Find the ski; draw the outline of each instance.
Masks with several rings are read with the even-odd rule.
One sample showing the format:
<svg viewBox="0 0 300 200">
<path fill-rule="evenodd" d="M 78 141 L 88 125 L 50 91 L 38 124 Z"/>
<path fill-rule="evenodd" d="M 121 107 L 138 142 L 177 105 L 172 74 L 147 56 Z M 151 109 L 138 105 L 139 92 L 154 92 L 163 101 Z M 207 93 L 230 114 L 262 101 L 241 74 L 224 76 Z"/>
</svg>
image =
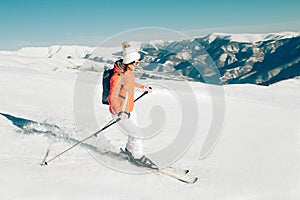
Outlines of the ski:
<svg viewBox="0 0 300 200">
<path fill-rule="evenodd" d="M 152 172 L 164 175 L 178 180 L 185 183 L 192 184 L 194 183 L 199 179 L 195 176 L 193 176 L 189 174 L 189 170 L 188 169 L 184 169 L 176 168 L 171 166 L 165 167 L 160 167 L 157 169 L 152 169 L 148 167 L 144 167 L 139 165 L 137 165 L 129 161 L 129 158 L 127 154 L 123 151 L 123 149 L 119 149 L 121 150 L 119 153 L 114 153 L 119 156 L 118 157 L 128 161 L 132 164 L 138 167 L 144 168 L 146 170 L 152 171 Z M 48 165 L 48 162 L 49 162 L 61 155 L 62 153 L 59 154 L 53 158 L 48 161 L 47 160 L 47 158 L 49 154 L 49 149 L 47 149 L 47 151 L 44 157 L 42 162 L 39 164 L 43 166 Z M 81 146 L 87 148 L 91 148 L 88 144 L 80 142 Z M 77 146 L 78 142 L 78 141 L 74 139 L 74 141 L 76 144 Z M 96 151 L 95 150 L 94 147 L 92 150 Z"/>
<path fill-rule="evenodd" d="M 188 174 L 189 172 L 189 170 L 172 167 L 161 167 L 163 168 L 158 167 L 157 169 L 147 167 L 135 164 L 136 163 L 130 162 L 130 158 L 128 156 L 121 147 L 120 149 L 120 153 L 125 157 L 122 158 L 124 158 L 134 165 L 141 168 L 151 171 L 155 173 L 161 174 L 175 179 L 182 182 L 189 184 L 191 184 L 195 183 L 198 179 L 198 177 Z"/>
<path fill-rule="evenodd" d="M 142 167 L 148 170 L 152 171 L 156 173 L 162 174 L 168 176 L 172 178 L 174 178 L 179 181 L 189 184 L 191 184 L 195 183 L 198 179 L 198 177 L 189 175 L 190 174 L 183 174 L 185 175 L 174 173 L 173 173 L 166 171 L 162 168 L 163 169 L 153 169 L 145 167 Z"/>
<path fill-rule="evenodd" d="M 165 170 L 166 170 L 172 173 L 180 174 L 185 175 L 189 173 L 189 171 L 190 170 L 186 169 L 177 168 L 170 166 L 166 167 L 160 169 Z"/>
</svg>

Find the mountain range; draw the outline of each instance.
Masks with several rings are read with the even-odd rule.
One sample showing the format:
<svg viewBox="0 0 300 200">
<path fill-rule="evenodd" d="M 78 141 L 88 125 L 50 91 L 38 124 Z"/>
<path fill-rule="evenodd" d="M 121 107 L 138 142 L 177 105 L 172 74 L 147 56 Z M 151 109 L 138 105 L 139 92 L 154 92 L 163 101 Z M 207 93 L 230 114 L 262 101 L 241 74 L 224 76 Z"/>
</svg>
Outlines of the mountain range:
<svg viewBox="0 0 300 200">
<path fill-rule="evenodd" d="M 269 85 L 279 81 L 300 76 L 300 32 L 281 32 L 283 33 L 260 34 L 237 34 L 213 33 L 206 36 L 189 38 L 175 41 L 161 41 L 133 42 L 141 51 L 141 66 L 136 70 L 137 76 L 144 79 L 148 78 L 157 79 L 185 79 L 215 84 L 243 84 L 248 83 L 262 85 Z M 14 52 L 4 51 L 0 51 L 0 56 L 7 55 L 12 56 L 48 58 L 47 63 L 49 65 L 49 60 L 54 59 L 71 63 L 76 60 L 76 65 L 73 69 L 96 71 L 103 71 L 103 66 L 111 66 L 115 60 L 122 56 L 122 51 L 121 47 L 96 47 L 74 46 L 53 46 L 49 47 L 39 47 L 23 48 Z"/>
<path fill-rule="evenodd" d="M 207 82 L 215 84 L 237 84 L 246 83 L 264 85 L 268 85 L 283 80 L 296 77 L 300 75 L 300 40 L 299 33 L 283 33 L 279 34 L 252 34 L 242 34 L 238 35 L 222 34 L 211 34 L 205 37 L 198 37 L 191 39 L 179 41 L 175 41 L 158 45 L 146 44 L 142 44 L 142 51 L 147 53 L 143 53 L 144 70 L 156 71 L 165 74 L 181 75 L 191 78 L 196 81 Z"/>
</svg>

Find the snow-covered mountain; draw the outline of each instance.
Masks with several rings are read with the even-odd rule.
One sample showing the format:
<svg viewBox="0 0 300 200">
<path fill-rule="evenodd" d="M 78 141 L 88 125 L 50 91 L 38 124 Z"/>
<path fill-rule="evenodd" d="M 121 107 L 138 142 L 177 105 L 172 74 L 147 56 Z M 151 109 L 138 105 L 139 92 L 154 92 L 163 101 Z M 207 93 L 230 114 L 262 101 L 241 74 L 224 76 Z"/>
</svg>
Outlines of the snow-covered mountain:
<svg viewBox="0 0 300 200">
<path fill-rule="evenodd" d="M 252 43 L 265 41 L 272 40 L 286 39 L 296 37 L 298 37 L 300 34 L 299 32 L 278 32 L 280 33 L 261 34 L 238 34 L 218 33 L 213 33 L 206 36 L 205 38 L 208 39 L 209 43 L 210 43 L 215 40 L 215 39 L 220 38 L 228 40 L 235 42 L 246 43 Z"/>
<path fill-rule="evenodd" d="M 95 49 L 95 47 L 79 46 L 63 46 L 55 45 L 57 46 L 43 47 L 28 47 L 22 48 L 16 51 L 0 51 L 1 56 L 2 55 L 11 55 L 29 57 L 37 57 L 42 58 L 40 57 L 49 58 L 70 58 L 68 59 L 75 58 L 84 58 L 87 54 Z"/>
<path fill-rule="evenodd" d="M 235 34 L 213 33 L 204 37 L 196 37 L 178 41 L 151 41 L 143 43 L 134 42 L 142 51 L 142 63 L 140 69 L 137 69 L 137 77 L 159 79 L 188 79 L 203 82 L 207 82 L 215 84 L 227 84 L 246 83 L 268 85 L 283 80 L 295 77 L 300 75 L 300 32 L 281 32 L 283 33 L 260 34 Z M 15 61 L 21 59 L 24 63 L 24 56 L 29 61 L 25 64 L 36 63 L 38 57 L 38 60 L 56 68 L 69 68 L 83 70 L 102 71 L 104 66 L 111 66 L 116 59 L 122 55 L 121 47 L 95 47 L 73 46 L 53 46 L 49 47 L 41 47 L 23 48 L 15 52 L 7 51 L 0 51 L 1 62 L 15 66 Z"/>
<path fill-rule="evenodd" d="M 300 75 L 300 40 L 299 33 L 258 34 L 218 34 L 214 33 L 204 37 L 198 37 L 191 39 L 180 41 L 175 41 L 159 47 L 149 44 L 144 44 L 142 50 L 149 54 L 144 54 L 144 60 L 147 64 L 143 66 L 145 70 L 157 71 L 163 73 L 169 73 L 187 76 L 195 80 L 204 82 L 205 76 L 209 77 L 214 76 L 215 83 L 231 84 L 232 83 L 247 83 L 267 85 L 286 79 Z M 218 69 L 220 76 L 210 69 L 213 68 L 211 58 Z"/>
</svg>

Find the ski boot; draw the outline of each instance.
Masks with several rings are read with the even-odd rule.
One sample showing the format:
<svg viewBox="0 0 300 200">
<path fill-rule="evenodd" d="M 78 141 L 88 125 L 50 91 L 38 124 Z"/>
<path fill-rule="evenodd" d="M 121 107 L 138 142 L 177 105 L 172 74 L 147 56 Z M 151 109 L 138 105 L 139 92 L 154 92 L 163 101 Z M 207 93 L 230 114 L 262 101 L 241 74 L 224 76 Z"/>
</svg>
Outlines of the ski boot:
<svg viewBox="0 0 300 200">
<path fill-rule="evenodd" d="M 122 152 L 128 156 L 129 161 L 138 166 L 147 167 L 147 168 L 156 169 L 154 170 L 158 169 L 157 165 L 152 161 L 144 155 L 140 158 L 134 158 L 134 157 L 130 151 L 128 151 L 125 147 L 125 150 L 121 149 Z"/>
</svg>

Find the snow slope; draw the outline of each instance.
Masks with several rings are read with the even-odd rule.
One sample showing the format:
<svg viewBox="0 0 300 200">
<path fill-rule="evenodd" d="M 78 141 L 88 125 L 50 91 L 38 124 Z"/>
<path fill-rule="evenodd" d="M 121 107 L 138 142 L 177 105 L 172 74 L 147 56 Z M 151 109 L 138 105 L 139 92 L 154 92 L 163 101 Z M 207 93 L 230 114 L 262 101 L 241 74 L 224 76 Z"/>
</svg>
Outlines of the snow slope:
<svg viewBox="0 0 300 200">
<path fill-rule="evenodd" d="M 5 117 L 0 115 L 0 199 L 146 199 L 218 199 L 275 200 L 280 199 L 291 200 L 300 199 L 300 121 L 300 79 L 291 79 L 266 87 L 251 85 L 232 85 L 224 86 L 225 96 L 225 117 L 221 137 L 214 149 L 206 158 L 200 160 L 200 150 L 212 120 L 212 99 L 207 84 L 192 82 L 188 84 L 194 91 L 199 111 L 198 116 L 199 124 L 196 137 L 188 151 L 172 165 L 178 167 L 189 168 L 192 174 L 199 176 L 199 181 L 192 185 L 187 185 L 166 177 L 151 173 L 141 173 L 137 174 L 121 172 L 101 164 L 97 158 L 103 157 L 81 147 L 77 147 L 45 167 L 39 165 L 43 158 L 47 149 L 50 149 L 50 158 L 71 145 L 68 140 L 48 137 L 44 134 L 26 134 Z M 77 131 L 74 120 L 73 95 L 78 73 L 76 70 L 53 70 L 51 64 L 44 66 L 45 60 L 33 59 L 16 55 L 6 55 L 6 58 L 11 56 L 10 62 L 0 62 L 0 112 L 15 116 L 56 125 L 69 137 L 81 139 L 95 131 L 91 126 L 82 131 Z M 142 123 L 147 123 L 150 119 L 148 115 L 152 106 L 159 105 L 163 107 L 167 115 L 166 123 L 162 133 L 144 142 L 147 153 L 164 148 L 173 138 L 180 125 L 181 109 L 175 94 L 185 94 L 179 87 L 182 82 L 158 80 L 149 82 L 143 79 L 143 83 L 153 86 L 154 92 L 137 103 L 137 113 Z M 127 137 L 115 126 L 105 132 L 105 137 L 92 138 L 90 144 L 101 145 L 105 139 L 117 147 L 123 147 Z M 101 90 L 100 85 L 94 93 L 95 113 L 100 127 L 110 118 L 106 107 L 100 104 L 99 97 Z M 135 169 L 125 162 L 112 159 L 116 163 L 126 169 Z M 55 60 L 56 66 L 60 69 L 67 63 Z M 92 76 L 100 76 L 100 73 L 88 72 Z M 166 85 L 171 85 L 174 90 L 166 89 Z M 92 84 L 87 79 L 85 84 Z"/>
</svg>

